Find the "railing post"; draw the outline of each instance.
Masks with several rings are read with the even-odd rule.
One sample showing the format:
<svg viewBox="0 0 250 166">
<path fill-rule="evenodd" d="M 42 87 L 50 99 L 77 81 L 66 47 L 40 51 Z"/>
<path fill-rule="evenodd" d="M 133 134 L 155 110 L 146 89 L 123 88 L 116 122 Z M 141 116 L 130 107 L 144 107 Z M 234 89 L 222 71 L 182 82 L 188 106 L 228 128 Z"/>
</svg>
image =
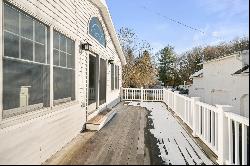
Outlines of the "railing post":
<svg viewBox="0 0 250 166">
<path fill-rule="evenodd" d="M 224 105 L 216 105 L 216 106 L 218 109 L 218 144 L 218 164 L 222 165 L 227 164 L 224 162 L 228 159 L 229 153 L 229 148 L 228 150 L 229 141 L 228 136 L 229 138 L 228 127 L 228 122 L 226 117 L 224 113 L 232 111 L 232 106 Z"/>
<path fill-rule="evenodd" d="M 163 88 L 162 95 L 162 99 L 165 104 L 166 104 L 166 90 L 167 89 Z"/>
<path fill-rule="evenodd" d="M 181 93 L 178 91 L 174 91 L 174 107 L 173 111 L 178 114 L 176 108 L 177 110 L 177 95 L 175 95 Z"/>
<path fill-rule="evenodd" d="M 122 102 L 124 100 L 123 91 L 123 87 L 121 87 L 120 90 L 120 96 Z"/>
<path fill-rule="evenodd" d="M 196 104 L 196 102 L 200 101 L 201 98 L 199 97 L 191 97 L 191 104 L 192 118 L 192 123 L 193 133 L 192 133 L 194 137 L 197 137 L 196 133 L 197 129 L 197 124 L 198 120 L 197 116 L 198 114 Z"/>
<path fill-rule="evenodd" d="M 141 87 L 141 102 L 143 102 L 143 87 Z"/>
</svg>

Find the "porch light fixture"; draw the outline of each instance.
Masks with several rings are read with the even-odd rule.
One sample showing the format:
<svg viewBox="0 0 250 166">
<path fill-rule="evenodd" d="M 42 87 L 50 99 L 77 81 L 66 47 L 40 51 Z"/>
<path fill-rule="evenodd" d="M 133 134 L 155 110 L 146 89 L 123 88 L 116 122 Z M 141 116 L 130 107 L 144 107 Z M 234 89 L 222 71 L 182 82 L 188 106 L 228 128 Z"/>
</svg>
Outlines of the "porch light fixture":
<svg viewBox="0 0 250 166">
<path fill-rule="evenodd" d="M 113 59 L 109 59 L 111 60 L 108 60 L 109 65 L 110 64 L 114 64 L 114 60 Z"/>
<path fill-rule="evenodd" d="M 87 42 L 88 43 L 81 44 L 80 46 L 81 50 L 90 51 L 90 47 L 93 46 L 91 44 Z"/>
</svg>

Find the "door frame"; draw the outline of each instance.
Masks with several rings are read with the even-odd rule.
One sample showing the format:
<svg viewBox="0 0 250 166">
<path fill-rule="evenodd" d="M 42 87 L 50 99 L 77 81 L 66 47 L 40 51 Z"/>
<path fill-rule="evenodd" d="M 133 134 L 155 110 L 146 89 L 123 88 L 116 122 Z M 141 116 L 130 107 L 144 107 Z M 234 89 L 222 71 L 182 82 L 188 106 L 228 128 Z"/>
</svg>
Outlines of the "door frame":
<svg viewBox="0 0 250 166">
<path fill-rule="evenodd" d="M 96 58 L 96 67 L 95 76 L 96 74 L 95 80 L 96 84 L 95 85 L 95 102 L 89 105 L 88 103 L 87 106 L 87 112 L 91 114 L 95 112 L 99 107 L 107 103 L 107 94 L 108 88 L 107 90 L 108 80 L 108 62 L 105 58 L 101 58 L 99 55 L 93 52 L 92 52 L 88 54 L 88 73 L 87 71 L 88 76 L 87 85 L 87 89 L 88 91 L 85 93 L 89 93 L 89 78 L 90 73 L 89 66 L 89 57 L 92 56 Z M 99 104 L 100 92 L 100 60 L 103 59 L 105 62 L 106 70 L 105 75 L 106 73 L 106 78 L 105 83 L 106 81 L 105 101 L 106 102 L 101 105 Z M 89 99 L 89 95 L 87 95 L 87 102 Z"/>
</svg>

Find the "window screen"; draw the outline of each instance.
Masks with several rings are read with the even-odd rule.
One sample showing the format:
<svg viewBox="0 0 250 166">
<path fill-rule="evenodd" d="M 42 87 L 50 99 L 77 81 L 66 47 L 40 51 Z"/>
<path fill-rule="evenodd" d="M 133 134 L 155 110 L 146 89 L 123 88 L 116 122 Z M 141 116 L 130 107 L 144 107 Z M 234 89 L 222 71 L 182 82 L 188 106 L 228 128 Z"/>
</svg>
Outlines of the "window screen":
<svg viewBox="0 0 250 166">
<path fill-rule="evenodd" d="M 53 70 L 54 68 L 53 74 L 54 104 L 55 105 L 56 105 L 70 101 L 75 99 L 75 62 L 74 58 L 75 58 L 74 48 L 75 44 L 73 40 L 70 39 L 64 35 L 56 31 L 54 31 L 53 46 L 54 44 L 53 53 Z"/>
<path fill-rule="evenodd" d="M 47 59 L 49 59 L 48 48 L 49 44 L 47 39 L 49 38 L 48 27 L 26 14 L 7 4 L 4 4 L 4 13 L 3 11 L 4 23 L 3 31 L 4 37 L 4 45 L 3 68 L 3 117 L 9 117 L 49 106 L 49 64 Z"/>
</svg>

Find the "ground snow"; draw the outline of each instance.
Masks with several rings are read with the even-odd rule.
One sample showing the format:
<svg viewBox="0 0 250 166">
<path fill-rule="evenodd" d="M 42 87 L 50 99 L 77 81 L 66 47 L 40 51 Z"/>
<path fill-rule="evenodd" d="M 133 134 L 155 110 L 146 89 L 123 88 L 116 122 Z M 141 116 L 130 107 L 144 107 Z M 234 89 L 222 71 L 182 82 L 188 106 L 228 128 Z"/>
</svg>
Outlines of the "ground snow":
<svg viewBox="0 0 250 166">
<path fill-rule="evenodd" d="M 151 112 L 149 118 L 151 118 L 153 122 L 154 128 L 149 131 L 154 135 L 154 137 L 158 139 L 158 143 L 157 144 L 160 150 L 161 155 L 160 156 L 165 163 L 165 164 L 184 165 L 194 165 L 208 164 L 210 165 L 214 163 L 207 158 L 205 154 L 198 146 L 194 141 L 187 133 L 178 122 L 176 118 L 168 111 L 164 103 L 148 102 L 144 102 L 139 104 L 141 105 L 139 106 L 147 108 Z M 138 106 L 138 102 L 133 102 L 128 105 Z"/>
</svg>

